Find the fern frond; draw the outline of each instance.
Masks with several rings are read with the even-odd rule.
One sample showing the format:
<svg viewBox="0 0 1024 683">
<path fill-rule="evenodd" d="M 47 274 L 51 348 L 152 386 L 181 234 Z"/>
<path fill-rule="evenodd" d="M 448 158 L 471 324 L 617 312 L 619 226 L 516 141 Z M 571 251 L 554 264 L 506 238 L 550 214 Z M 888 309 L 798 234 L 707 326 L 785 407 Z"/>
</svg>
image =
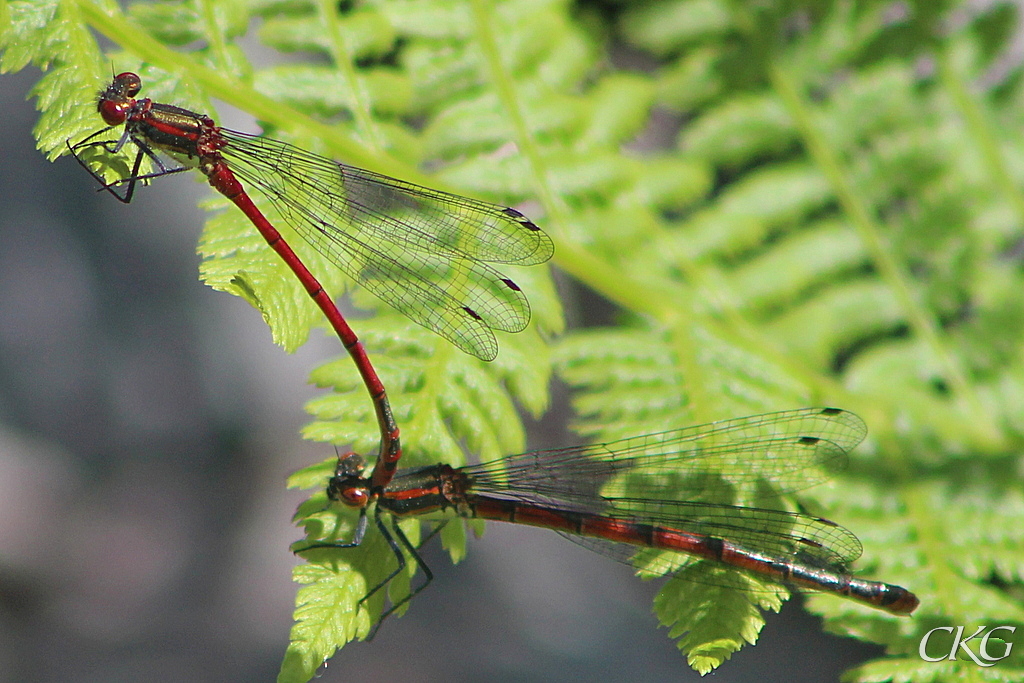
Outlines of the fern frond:
<svg viewBox="0 0 1024 683">
<path fill-rule="evenodd" d="M 914 619 L 897 619 L 820 595 L 807 601 L 833 631 L 883 644 L 892 655 L 857 668 L 850 680 L 956 679 L 971 662 L 922 663 L 916 645 L 933 624 L 1021 622 L 1020 439 L 1024 417 L 1024 284 L 1018 259 L 1024 221 L 1021 67 L 1000 62 L 1013 9 L 999 4 L 962 14 L 958 2 L 905 2 L 896 16 L 889 1 L 734 3 L 727 0 L 665 0 L 582 11 L 558 0 L 366 1 L 339 15 L 327 1 L 133 5 L 125 17 L 113 2 L 9 2 L 0 68 L 50 67 L 39 84 L 39 147 L 51 158 L 98 126 L 93 102 L 108 69 L 86 25 L 123 49 L 108 56 L 119 68 L 140 70 L 152 98 L 206 111 L 213 96 L 252 114 L 266 131 L 318 152 L 400 177 L 511 203 L 531 202 L 527 212 L 555 237 L 557 266 L 620 309 L 614 328 L 571 330 L 553 348 L 559 374 L 573 389 L 580 433 L 602 441 L 767 410 L 828 403 L 863 413 L 873 433 L 837 484 L 808 491 L 801 500 L 858 533 L 867 551 L 857 570 L 918 591 L 923 603 Z M 356 291 L 348 292 L 360 311 L 375 312 L 357 326 L 393 399 L 409 465 L 497 457 L 525 447 L 516 403 L 536 413 L 546 406 L 550 356 L 541 339 L 561 332 L 561 311 L 550 279 L 535 268 L 514 277 L 530 295 L 536 325 L 524 334 L 504 337 L 498 361 L 485 367 Z M 301 610 L 280 680 L 304 680 L 337 647 L 364 634 L 386 596 L 358 608 L 356 595 L 387 572 L 390 551 L 368 536 L 365 547 L 299 569 Z M 230 210 L 210 218 L 202 243 L 204 280 L 245 298 L 264 314 L 278 343 L 294 350 L 320 322 L 317 311 L 239 215 Z M 656 601 L 656 611 L 695 669 L 708 672 L 758 635 L 768 602 L 670 579 Z M 317 369 L 313 380 L 331 390 L 312 404 L 308 437 L 371 454 L 376 442 L 372 410 L 347 359 Z M 316 58 L 259 68 L 231 41 L 259 18 L 260 40 L 282 52 L 305 51 Z M 298 511 L 311 536 L 346 538 L 355 520 L 325 508 L 322 490 Z M 300 254 L 336 297 L 350 286 L 299 241 Z M 295 476 L 292 485 L 321 489 L 333 466 L 328 461 Z M 450 524 L 441 534 L 454 559 L 465 553 L 465 530 Z M 398 600 L 408 591 L 408 572 L 390 590 Z M 983 674 L 1014 680 L 1012 665 Z"/>
</svg>

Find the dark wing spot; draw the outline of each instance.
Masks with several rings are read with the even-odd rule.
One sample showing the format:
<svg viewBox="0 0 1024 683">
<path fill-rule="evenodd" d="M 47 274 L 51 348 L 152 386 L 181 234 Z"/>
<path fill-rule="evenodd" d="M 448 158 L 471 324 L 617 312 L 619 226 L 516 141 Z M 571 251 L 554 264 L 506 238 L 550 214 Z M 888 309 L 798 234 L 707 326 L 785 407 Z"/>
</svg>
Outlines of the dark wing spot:
<svg viewBox="0 0 1024 683">
<path fill-rule="evenodd" d="M 797 539 L 799 543 L 813 548 L 820 549 L 824 547 L 821 543 L 802 537 Z"/>
<path fill-rule="evenodd" d="M 519 211 L 512 208 L 503 208 L 502 212 L 506 215 L 517 220 L 523 227 L 533 231 L 539 231 L 540 228 Z"/>
</svg>

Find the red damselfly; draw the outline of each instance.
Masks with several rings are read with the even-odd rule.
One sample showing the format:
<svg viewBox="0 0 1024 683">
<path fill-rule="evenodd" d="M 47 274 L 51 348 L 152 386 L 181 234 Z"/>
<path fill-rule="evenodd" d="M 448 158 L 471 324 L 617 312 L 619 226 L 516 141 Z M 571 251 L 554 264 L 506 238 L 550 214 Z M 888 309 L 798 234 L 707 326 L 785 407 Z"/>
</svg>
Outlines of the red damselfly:
<svg viewBox="0 0 1024 683">
<path fill-rule="evenodd" d="M 755 592 L 764 583 L 835 594 L 897 615 L 910 614 L 919 604 L 917 596 L 902 587 L 853 577 L 847 566 L 861 554 L 862 546 L 852 532 L 824 518 L 776 509 L 738 506 L 721 501 L 739 495 L 757 500 L 814 485 L 846 465 L 847 452 L 865 438 L 866 426 L 855 414 L 835 408 L 813 408 L 735 419 L 601 444 L 526 453 L 457 469 L 445 464 L 402 470 L 381 490 L 363 475 L 364 461 L 358 454 L 343 454 L 328 487 L 328 498 L 361 510 L 353 539 L 346 543 L 316 541 L 296 551 L 358 545 L 365 535 L 368 511 L 372 510 L 376 525 L 394 552 L 398 567 L 362 600 L 378 591 L 407 566 L 406 552 L 424 572 L 425 581 L 381 616 L 386 616 L 425 587 L 433 576 L 397 523 L 397 518 L 450 511 L 462 517 L 511 522 L 552 529 L 585 546 L 628 563 L 650 574 L 667 575 Z M 389 513 L 391 524 L 384 522 L 382 512 Z"/>
<path fill-rule="evenodd" d="M 136 96 L 143 86 L 138 75 L 128 72 L 119 74 L 98 96 L 97 109 L 108 126 L 69 148 L 77 160 L 113 195 L 126 204 L 131 201 L 137 182 L 198 167 L 212 186 L 238 206 L 296 275 L 327 318 L 355 362 L 374 402 L 382 440 L 373 484 L 379 488 L 389 481 L 401 455 L 399 435 L 383 386 L 359 340 L 324 289 L 249 196 L 242 183 L 259 190 L 286 223 L 343 272 L 396 309 L 480 359 L 491 360 L 498 354 L 494 330 L 520 332 L 530 320 L 530 305 L 519 287 L 489 264 L 535 265 L 548 260 L 554 251 L 550 238 L 517 210 L 426 188 L 323 158 L 280 141 L 221 128 L 209 116 Z M 82 155 L 117 154 L 131 143 L 137 150 L 130 175 L 110 183 L 90 167 Z M 96 139 L 120 125 L 124 130 L 115 140 Z M 156 170 L 140 175 L 143 160 L 148 158 Z M 182 166 L 168 168 L 158 154 L 172 158 Z"/>
</svg>

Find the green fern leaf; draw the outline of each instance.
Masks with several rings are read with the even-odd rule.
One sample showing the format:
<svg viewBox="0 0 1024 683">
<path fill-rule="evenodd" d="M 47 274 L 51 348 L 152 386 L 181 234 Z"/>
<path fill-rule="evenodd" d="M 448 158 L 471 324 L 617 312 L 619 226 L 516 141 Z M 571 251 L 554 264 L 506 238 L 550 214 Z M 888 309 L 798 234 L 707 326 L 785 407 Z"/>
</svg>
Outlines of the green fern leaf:
<svg viewBox="0 0 1024 683">
<path fill-rule="evenodd" d="M 1019 449 L 1024 413 L 1024 311 L 1019 251 L 1024 221 L 1020 66 L 996 61 L 1006 47 L 1009 4 L 962 13 L 959 2 L 909 2 L 896 17 L 889 2 L 771 2 L 750 6 L 725 0 L 669 0 L 582 11 L 548 0 L 364 2 L 340 15 L 326 3 L 280 2 L 132 5 L 128 22 L 115 3 L 33 1 L 3 4 L 0 69 L 48 68 L 37 88 L 39 148 L 52 158 L 99 127 L 94 95 L 109 79 L 107 61 L 142 74 L 148 97 L 207 112 L 213 96 L 252 114 L 266 132 L 357 165 L 506 202 L 535 202 L 527 212 L 557 237 L 556 265 L 619 309 L 607 329 L 573 329 L 549 351 L 542 340 L 561 332 L 561 310 L 550 279 L 539 268 L 512 275 L 530 295 L 535 325 L 524 334 L 503 337 L 498 361 L 484 366 L 352 288 L 359 330 L 390 393 L 406 446 L 403 466 L 499 457 L 525 448 L 517 404 L 536 414 L 546 407 L 550 355 L 574 394 L 578 430 L 589 439 L 610 440 L 728 417 L 803 405 L 837 404 L 864 414 L 873 432 L 840 480 L 802 493 L 800 503 L 855 530 L 866 546 L 857 572 L 909 586 L 923 598 L 918 616 L 901 620 L 823 595 L 806 602 L 833 631 L 884 645 L 890 655 L 849 672 L 849 680 L 1018 680 L 1017 662 L 979 673 L 971 662 L 921 662 L 917 643 L 934 624 L 1022 623 Z M 306 680 L 339 645 L 364 635 L 383 607 L 407 596 L 414 567 L 362 604 L 359 598 L 396 565 L 390 550 L 372 529 L 360 549 L 304 552 L 297 621 L 280 680 Z M 321 321 L 317 310 L 235 209 L 216 199 L 202 242 L 203 278 L 214 287 L 245 297 L 267 319 L 277 343 L 294 350 Z M 654 607 L 694 669 L 708 672 L 758 636 L 762 609 L 776 610 L 784 594 L 719 589 L 678 577 L 667 581 Z M 309 438 L 371 454 L 377 441 L 374 415 L 352 365 L 343 357 L 316 370 L 313 381 L 329 390 L 310 404 Z M 297 513 L 310 538 L 351 538 L 353 514 L 329 508 L 322 489 L 334 466 L 329 460 L 294 476 L 291 485 L 320 490 Z M 256 16 L 262 42 L 283 52 L 311 52 L 286 66 L 255 67 L 231 39 L 246 32 Z M 314 251 L 287 236 L 334 297 L 352 286 Z M 455 561 L 466 553 L 464 526 L 449 523 L 440 534 Z M 103 58 L 89 30 L 99 31 L 121 50 Z M 112 160 L 103 177 L 124 177 L 126 159 Z M 419 523 L 403 522 L 406 533 L 418 540 Z M 415 171 L 421 165 L 437 171 L 429 181 Z"/>
</svg>

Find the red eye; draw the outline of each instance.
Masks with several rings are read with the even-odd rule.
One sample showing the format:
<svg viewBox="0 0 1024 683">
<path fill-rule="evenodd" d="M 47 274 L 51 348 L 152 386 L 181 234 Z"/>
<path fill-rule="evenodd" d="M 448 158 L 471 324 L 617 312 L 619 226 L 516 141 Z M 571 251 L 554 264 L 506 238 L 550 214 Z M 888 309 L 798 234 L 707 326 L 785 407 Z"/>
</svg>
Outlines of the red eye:
<svg viewBox="0 0 1024 683">
<path fill-rule="evenodd" d="M 113 87 L 115 87 L 127 98 L 131 98 L 138 94 L 141 89 L 141 80 L 139 76 L 131 72 L 125 72 L 115 76 Z"/>
<path fill-rule="evenodd" d="M 112 126 L 124 123 L 134 103 L 133 97 L 141 90 L 141 80 L 139 76 L 130 72 L 125 72 L 116 76 L 110 85 L 99 96 L 97 107 L 98 111 L 106 123 Z"/>
<path fill-rule="evenodd" d="M 112 126 L 119 125 L 125 122 L 127 116 L 127 112 L 131 105 L 126 101 L 116 101 L 105 99 L 101 99 L 98 104 L 98 110 L 103 119 L 107 124 Z"/>
<path fill-rule="evenodd" d="M 351 487 L 343 490 L 339 492 L 339 497 L 344 504 L 352 507 L 359 508 L 365 507 L 368 503 L 369 499 L 369 494 L 367 489 L 363 487 Z"/>
</svg>

